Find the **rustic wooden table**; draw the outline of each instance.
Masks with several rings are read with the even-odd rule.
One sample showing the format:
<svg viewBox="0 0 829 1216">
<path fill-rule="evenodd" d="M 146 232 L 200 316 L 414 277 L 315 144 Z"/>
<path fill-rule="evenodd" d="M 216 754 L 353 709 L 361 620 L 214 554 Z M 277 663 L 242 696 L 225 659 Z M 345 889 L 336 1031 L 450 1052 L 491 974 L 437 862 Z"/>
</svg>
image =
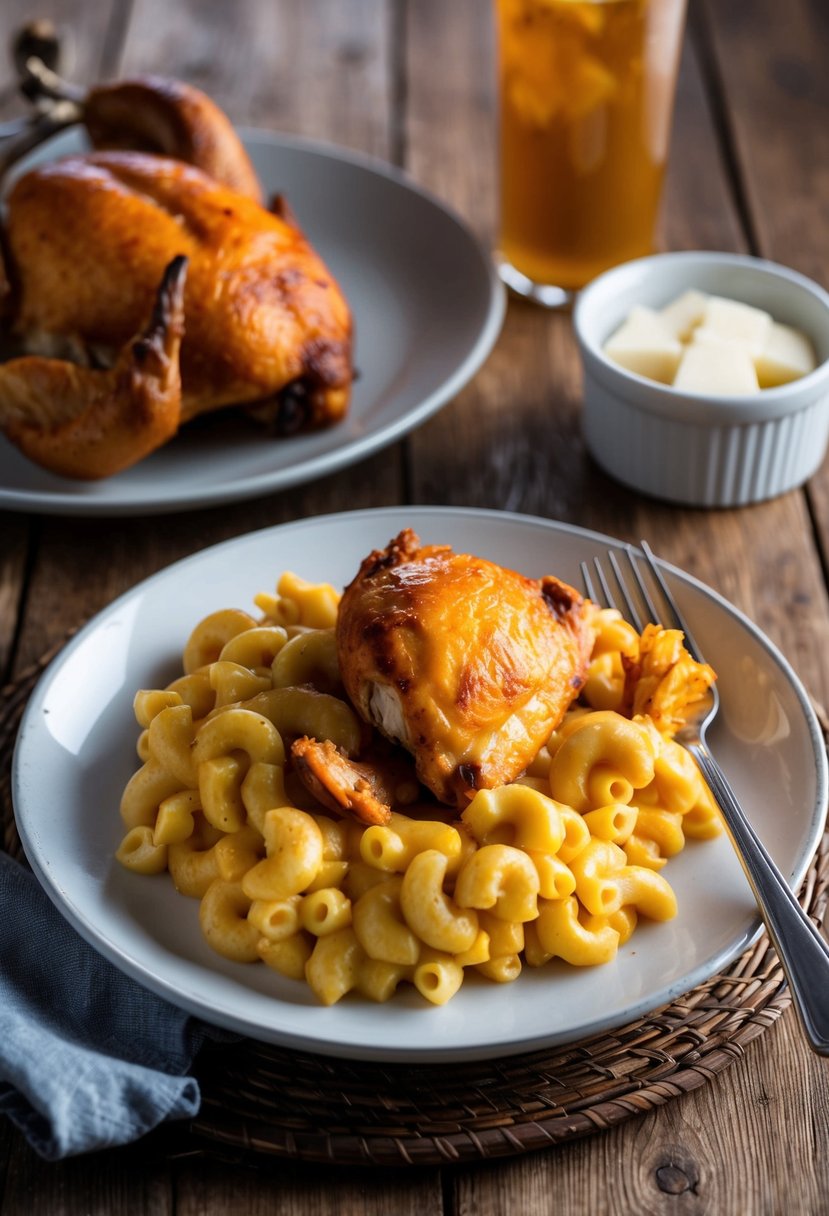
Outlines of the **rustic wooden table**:
<svg viewBox="0 0 829 1216">
<path fill-rule="evenodd" d="M 11 678 L 133 583 L 197 548 L 263 526 L 340 509 L 406 503 L 458 504 L 523 511 L 632 539 L 647 538 L 658 552 L 715 587 L 756 621 L 786 654 L 815 698 L 829 701 L 827 554 L 829 550 L 829 464 L 805 488 L 763 505 L 735 511 L 689 511 L 645 500 L 606 479 L 585 454 L 579 423 L 580 374 L 569 319 L 512 301 L 501 339 L 485 367 L 447 408 L 407 439 L 354 467 L 307 486 L 239 505 L 161 517 L 103 520 L 0 514 L 0 675 Z M 829 1072 L 805 1047 L 790 1009 L 727 1070 L 699 1089 L 602 1134 L 529 1156 L 479 1166 L 410 1170 L 320 1168 L 275 1162 L 247 1170 L 189 1150 L 178 1129 L 164 1128 L 134 1146 L 46 1166 L 4 1120 L 0 1125 L 0 1206 L 5 1216 L 66 1213 L 420 1213 L 639 1213 L 816 1213 L 829 1211 Z M 41 9 L 68 33 L 72 75 L 78 82 L 146 70 L 182 77 L 206 89 L 236 121 L 324 138 L 396 163 L 455 207 L 486 240 L 491 236 L 494 199 L 492 32 L 487 0 L 241 0 L 233 5 L 216 0 L 45 0 Z M 663 229 L 665 247 L 749 251 L 782 261 L 829 287 L 829 76 L 829 21 L 823 0 L 693 0 L 682 67 Z M 33 10 L 31 0 L 3 0 L 0 46 Z M 2 113 L 10 117 L 19 107 L 7 90 Z"/>
</svg>

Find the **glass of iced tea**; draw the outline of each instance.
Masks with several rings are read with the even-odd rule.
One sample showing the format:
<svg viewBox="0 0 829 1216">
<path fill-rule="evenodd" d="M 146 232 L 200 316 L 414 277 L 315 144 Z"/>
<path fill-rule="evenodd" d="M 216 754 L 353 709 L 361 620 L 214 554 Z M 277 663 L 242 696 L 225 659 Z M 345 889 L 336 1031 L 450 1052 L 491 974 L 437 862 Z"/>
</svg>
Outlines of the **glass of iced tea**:
<svg viewBox="0 0 829 1216">
<path fill-rule="evenodd" d="M 685 13 L 685 0 L 495 0 L 499 49 L 500 144 L 500 223 L 499 256 L 502 279 L 516 292 L 550 306 L 566 305 L 578 289 L 611 265 L 652 252 L 671 127 L 673 103 Z"/>
</svg>

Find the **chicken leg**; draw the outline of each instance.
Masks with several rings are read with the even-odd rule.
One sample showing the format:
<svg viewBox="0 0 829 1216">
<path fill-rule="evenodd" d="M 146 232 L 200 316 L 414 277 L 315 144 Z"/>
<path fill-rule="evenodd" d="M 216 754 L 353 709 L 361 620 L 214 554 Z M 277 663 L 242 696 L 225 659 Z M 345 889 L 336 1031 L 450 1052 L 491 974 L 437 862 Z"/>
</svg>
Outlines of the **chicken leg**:
<svg viewBox="0 0 829 1216">
<path fill-rule="evenodd" d="M 162 278 L 148 326 L 123 348 L 112 369 L 100 370 L 57 359 L 29 355 L 0 364 L 0 429 L 30 459 L 63 476 L 84 479 L 102 478 L 117 472 L 159 447 L 176 433 L 181 419 L 181 387 L 179 353 L 184 330 L 184 289 L 188 259 L 179 256 L 171 261 Z"/>
</svg>

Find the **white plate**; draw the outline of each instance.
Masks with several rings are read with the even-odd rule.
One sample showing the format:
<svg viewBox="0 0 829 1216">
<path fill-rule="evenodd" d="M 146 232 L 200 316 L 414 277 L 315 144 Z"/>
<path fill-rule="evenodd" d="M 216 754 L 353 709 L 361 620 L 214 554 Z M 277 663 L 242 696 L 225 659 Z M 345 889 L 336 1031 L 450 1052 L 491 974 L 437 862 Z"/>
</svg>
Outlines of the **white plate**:
<svg viewBox="0 0 829 1216">
<path fill-rule="evenodd" d="M 200 616 L 222 606 L 249 608 L 255 592 L 271 589 L 283 568 L 340 586 L 352 577 L 362 556 L 410 525 L 428 542 L 447 542 L 537 577 L 548 571 L 578 583 L 578 563 L 617 542 L 569 526 L 504 513 L 436 508 L 399 508 L 322 517 L 261 531 L 200 552 L 145 581 L 105 610 L 70 643 L 44 675 L 27 708 L 15 756 L 13 787 L 19 829 L 30 864 L 61 911 L 100 952 L 151 989 L 206 1020 L 260 1039 L 327 1054 L 378 1060 L 456 1060 L 508 1055 L 565 1042 L 623 1024 L 672 999 L 715 973 L 750 943 L 759 925 L 747 882 L 726 838 L 689 844 L 665 869 L 679 899 L 679 916 L 669 923 L 642 925 L 612 964 L 585 970 L 555 964 L 525 971 L 513 984 L 495 985 L 473 976 L 444 1008 L 430 1007 L 409 987 L 383 1006 L 350 996 L 331 1008 L 320 1007 L 304 984 L 283 979 L 267 968 L 228 963 L 208 949 L 199 930 L 196 902 L 177 895 L 167 875 L 149 878 L 129 874 L 112 858 L 122 833 L 117 809 L 121 790 L 135 767 L 132 699 L 136 688 L 164 684 L 179 672 L 182 646 Z M 717 754 L 762 838 L 787 878 L 798 886 L 820 837 L 826 803 L 826 761 L 819 729 L 808 699 L 788 664 L 766 638 L 728 603 L 689 577 L 669 568 L 669 579 L 705 653 L 719 673 L 723 707 L 713 740 Z"/>
<path fill-rule="evenodd" d="M 489 255 L 459 218 L 400 172 L 380 162 L 336 148 L 259 131 L 242 134 L 267 194 L 283 192 L 348 298 L 355 320 L 355 364 L 358 370 L 349 414 L 342 424 L 308 435 L 275 440 L 246 420 L 232 417 L 184 428 L 176 439 L 131 469 L 104 481 L 87 483 L 56 477 L 28 461 L 0 436 L 0 507 L 27 511 L 85 515 L 143 514 L 186 509 L 251 498 L 318 477 L 365 457 L 420 424 L 458 393 L 486 359 L 501 329 L 506 296 Z M 84 147 L 80 133 L 71 132 L 57 137 L 23 162 L 16 172 Z"/>
</svg>

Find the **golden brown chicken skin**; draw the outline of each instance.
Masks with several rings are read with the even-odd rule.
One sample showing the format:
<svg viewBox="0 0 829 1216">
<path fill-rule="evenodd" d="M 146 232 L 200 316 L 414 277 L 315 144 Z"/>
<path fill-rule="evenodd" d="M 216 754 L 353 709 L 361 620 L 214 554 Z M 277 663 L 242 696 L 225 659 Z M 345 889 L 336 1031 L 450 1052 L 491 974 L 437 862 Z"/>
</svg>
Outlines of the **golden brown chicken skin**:
<svg viewBox="0 0 829 1216">
<path fill-rule="evenodd" d="M 228 118 L 206 94 L 186 82 L 152 75 L 102 83 L 90 89 L 81 107 L 81 117 L 94 148 L 101 150 L 131 150 L 157 153 L 195 166 L 219 182 L 258 202 L 262 201 L 261 187 L 248 155 Z"/>
<path fill-rule="evenodd" d="M 121 352 L 113 367 L 106 371 L 90 369 L 62 359 L 25 356 L 0 364 L 0 424 L 9 439 L 30 459 L 56 473 L 73 478 L 95 478 L 112 474 L 159 447 L 176 433 L 180 419 L 181 397 L 179 355 L 183 330 L 183 297 L 187 266 L 185 257 L 175 258 L 165 272 L 148 325 Z"/>
<path fill-rule="evenodd" d="M 337 635 L 339 664 L 345 689 L 361 715 L 389 738 L 397 740 L 413 753 L 419 778 L 440 800 L 462 808 L 479 788 L 494 788 L 519 776 L 560 721 L 582 686 L 593 639 L 588 607 L 576 591 L 553 577 L 533 580 L 478 557 L 456 553 L 444 546 L 421 546 L 418 536 L 406 529 L 384 549 L 370 553 L 344 594 L 339 608 Z"/>
<path fill-rule="evenodd" d="M 226 405 L 259 402 L 292 386 L 281 430 L 334 422 L 346 412 L 351 380 L 351 322 L 349 309 L 333 277 L 296 226 L 180 161 L 139 153 L 113 152 L 63 159 L 34 170 L 19 180 L 9 196 L 6 239 L 7 270 L 18 294 L 14 330 L 21 337 L 36 335 L 76 339 L 93 346 L 121 349 L 148 314 L 166 266 L 179 254 L 187 257 L 189 266 L 184 305 L 185 335 L 181 353 L 182 421 Z"/>
</svg>

